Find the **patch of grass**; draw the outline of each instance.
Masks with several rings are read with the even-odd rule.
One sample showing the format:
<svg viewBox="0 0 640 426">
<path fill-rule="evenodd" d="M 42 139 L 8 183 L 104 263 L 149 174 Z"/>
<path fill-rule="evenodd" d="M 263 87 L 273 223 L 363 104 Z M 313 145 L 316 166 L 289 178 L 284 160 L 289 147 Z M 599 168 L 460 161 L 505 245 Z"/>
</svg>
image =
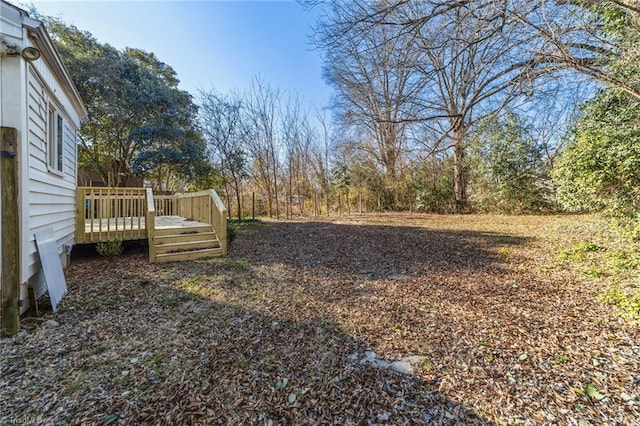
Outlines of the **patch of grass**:
<svg viewBox="0 0 640 426">
<path fill-rule="evenodd" d="M 238 233 L 244 233 L 248 229 L 263 226 L 264 224 L 263 222 L 257 219 L 244 219 L 240 221 L 236 219 L 229 218 L 227 221 L 227 234 L 228 244 L 231 245 L 234 239 L 237 237 Z"/>
<path fill-rule="evenodd" d="M 617 233 L 634 242 L 640 241 L 640 214 L 636 218 L 616 218 L 611 220 L 610 226 L 617 231 Z"/>
<path fill-rule="evenodd" d="M 586 275 L 591 277 L 595 277 L 596 278 L 606 276 L 608 275 L 607 271 L 606 271 L 602 269 L 597 266 L 592 266 L 585 268 L 581 269 L 581 272 Z"/>
<path fill-rule="evenodd" d="M 498 249 L 498 254 L 501 259 L 505 261 L 507 261 L 511 259 L 512 258 L 512 254 L 509 249 L 503 246 Z"/>
<path fill-rule="evenodd" d="M 244 219 L 240 221 L 237 221 L 239 220 L 233 218 L 229 218 L 227 223 L 229 224 L 227 225 L 232 225 L 238 228 L 243 227 L 243 228 L 256 227 L 264 226 L 265 224 L 264 222 L 258 219 Z"/>
<path fill-rule="evenodd" d="M 227 226 L 228 240 L 229 243 L 239 235 L 248 236 L 256 233 L 258 229 L 269 225 L 258 219 L 244 219 L 241 221 L 234 219 L 229 218 L 227 222 Z"/>
<path fill-rule="evenodd" d="M 162 366 L 167 362 L 168 358 L 167 354 L 163 352 L 155 352 L 154 354 L 144 360 L 144 364 L 149 367 L 153 367 L 157 368 Z"/>
<path fill-rule="evenodd" d="M 122 297 L 118 296 L 113 297 L 115 298 L 104 299 L 97 305 L 100 307 L 117 307 L 121 305 L 122 305 L 125 300 Z"/>
<path fill-rule="evenodd" d="M 83 373 L 79 373 L 74 379 L 72 383 L 63 390 L 62 395 L 71 395 L 76 393 L 85 387 L 87 382 L 88 378 L 87 374 Z"/>
<path fill-rule="evenodd" d="M 231 222 L 227 221 L 227 244 L 230 246 L 236 238 L 237 234 L 237 226 Z"/>
<path fill-rule="evenodd" d="M 133 381 L 132 377 L 131 379 L 131 374 L 127 374 L 125 375 L 121 374 L 117 376 L 113 379 L 114 386 L 115 385 L 119 387 L 125 387 L 125 388 L 131 385 Z"/>
<path fill-rule="evenodd" d="M 640 320 L 640 290 L 637 285 L 640 275 L 640 250 L 636 242 L 636 230 L 640 231 L 640 222 L 634 221 L 625 225 L 617 221 L 587 230 L 582 235 L 589 234 L 600 243 L 584 240 L 561 252 L 557 257 L 563 267 L 574 265 L 575 270 L 590 277 L 602 279 L 600 286 L 599 299 L 604 302 L 619 308 L 621 316 L 635 320 Z"/>
<path fill-rule="evenodd" d="M 585 260 L 590 253 L 596 253 L 605 250 L 603 247 L 595 243 L 581 241 L 574 245 L 571 249 L 563 251 L 558 255 L 559 260 L 566 260 L 575 262 L 579 262 Z"/>
<path fill-rule="evenodd" d="M 185 278 L 179 282 L 178 286 L 186 290 L 195 286 L 200 280 L 200 276 L 193 276 L 191 277 Z"/>
<path fill-rule="evenodd" d="M 629 270 L 637 270 L 640 265 L 640 253 L 635 246 L 631 248 L 618 249 L 608 252 L 605 257 L 608 266 L 613 272 L 618 273 Z"/>
<path fill-rule="evenodd" d="M 640 292 L 636 289 L 623 289 L 617 286 L 612 286 L 601 295 L 602 300 L 619 308 L 623 311 L 624 316 L 633 320 L 640 320 Z"/>
<path fill-rule="evenodd" d="M 242 258 L 236 259 L 228 257 L 220 257 L 209 260 L 224 269 L 235 272 L 244 272 L 250 270 L 250 262 L 247 258 Z"/>
<path fill-rule="evenodd" d="M 214 284 L 206 281 L 203 281 L 200 276 L 193 276 L 182 280 L 178 283 L 178 287 L 183 290 L 191 294 L 208 298 L 212 298 L 218 296 L 220 293 L 220 289 L 214 286 Z"/>
</svg>

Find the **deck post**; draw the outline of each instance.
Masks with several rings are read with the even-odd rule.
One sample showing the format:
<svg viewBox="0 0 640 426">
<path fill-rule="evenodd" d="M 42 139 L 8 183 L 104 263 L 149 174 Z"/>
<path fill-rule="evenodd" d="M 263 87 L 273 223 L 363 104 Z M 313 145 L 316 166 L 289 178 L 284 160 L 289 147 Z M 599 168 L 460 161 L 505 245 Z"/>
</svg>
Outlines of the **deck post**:
<svg viewBox="0 0 640 426">
<path fill-rule="evenodd" d="M 147 188 L 146 190 L 147 210 L 145 220 L 145 225 L 147 233 L 149 253 L 149 263 L 155 263 L 156 259 L 155 234 L 155 216 L 156 214 L 154 201 L 153 197 L 153 193 L 151 188 Z"/>
<path fill-rule="evenodd" d="M 228 210 L 215 190 L 209 190 L 208 192 L 211 202 L 211 222 L 218 236 L 223 255 L 228 255 L 227 227 Z"/>
<path fill-rule="evenodd" d="M 17 155 L 18 145 L 18 133 L 16 128 L 0 127 L 0 160 L 1 226 L 2 231 L 1 254 L 1 282 L 0 289 L 1 309 L 0 313 L 2 334 L 10 336 L 15 335 L 20 329 L 19 303 L 20 289 L 19 266 L 20 253 L 18 183 Z"/>
<path fill-rule="evenodd" d="M 76 188 L 76 243 L 81 244 L 85 242 L 85 221 L 86 213 L 85 190 L 81 187 Z"/>
</svg>

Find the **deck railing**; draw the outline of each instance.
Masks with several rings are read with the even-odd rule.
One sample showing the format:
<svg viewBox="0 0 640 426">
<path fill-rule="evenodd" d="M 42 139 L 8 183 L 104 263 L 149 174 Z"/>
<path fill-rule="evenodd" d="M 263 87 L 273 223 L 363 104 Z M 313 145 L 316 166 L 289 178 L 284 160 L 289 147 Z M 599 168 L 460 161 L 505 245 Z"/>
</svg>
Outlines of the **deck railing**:
<svg viewBox="0 0 640 426">
<path fill-rule="evenodd" d="M 77 220 L 76 235 L 76 243 L 85 243 L 114 240 L 143 239 L 147 236 L 145 223 L 148 202 L 146 188 L 78 187 L 76 199 L 76 216 Z"/>
<path fill-rule="evenodd" d="M 211 224 L 217 235 L 224 255 L 228 253 L 227 236 L 227 209 L 215 190 L 206 190 L 201 192 L 182 194 L 177 195 L 177 215 L 190 219 Z"/>
<path fill-rule="evenodd" d="M 154 200 L 156 213 L 156 216 L 173 216 L 178 215 L 177 209 L 178 197 L 177 195 L 153 195 Z"/>
</svg>

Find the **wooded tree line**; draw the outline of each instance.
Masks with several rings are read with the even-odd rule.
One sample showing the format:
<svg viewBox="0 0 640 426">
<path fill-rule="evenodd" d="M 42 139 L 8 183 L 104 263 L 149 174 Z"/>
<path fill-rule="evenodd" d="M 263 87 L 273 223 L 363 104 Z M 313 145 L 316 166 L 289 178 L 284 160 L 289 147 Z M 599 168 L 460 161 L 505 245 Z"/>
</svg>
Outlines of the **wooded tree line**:
<svg viewBox="0 0 640 426">
<path fill-rule="evenodd" d="M 314 6 L 326 8 L 314 40 L 325 53 L 325 76 L 337 93 L 333 106 L 337 119 L 354 137 L 342 145 L 352 156 L 352 163 L 366 164 L 383 178 L 388 208 L 407 208 L 407 200 L 417 200 L 419 207 L 431 210 L 525 212 L 562 208 L 573 209 L 608 209 L 618 213 L 635 211 L 638 202 L 636 166 L 638 117 L 632 109 L 638 100 L 639 10 L 637 1 L 556 0 L 552 1 L 500 0 L 375 1 L 356 0 L 349 2 L 312 2 Z M 402 196 L 399 187 L 409 191 L 408 197 Z"/>
<path fill-rule="evenodd" d="M 110 184 L 125 185 L 128 176 L 139 176 L 158 189 L 179 191 L 217 185 L 237 216 L 250 213 L 253 193 L 257 194 L 257 212 L 274 216 L 355 210 L 480 211 L 514 213 L 556 210 L 602 210 L 631 216 L 638 212 L 640 172 L 640 6 L 638 1 L 557 0 L 553 1 L 503 0 L 355 0 L 347 2 L 309 1 L 304 4 L 322 11 L 312 42 L 324 56 L 324 77 L 336 93 L 329 109 L 305 109 L 300 95 L 272 86 L 257 76 L 245 93 L 220 93 L 214 89 L 201 91 L 194 97 L 179 89 L 175 71 L 150 53 L 135 49 L 118 50 L 57 19 L 46 19 L 60 52 L 90 112 L 82 131 L 81 165 L 100 174 Z"/>
</svg>

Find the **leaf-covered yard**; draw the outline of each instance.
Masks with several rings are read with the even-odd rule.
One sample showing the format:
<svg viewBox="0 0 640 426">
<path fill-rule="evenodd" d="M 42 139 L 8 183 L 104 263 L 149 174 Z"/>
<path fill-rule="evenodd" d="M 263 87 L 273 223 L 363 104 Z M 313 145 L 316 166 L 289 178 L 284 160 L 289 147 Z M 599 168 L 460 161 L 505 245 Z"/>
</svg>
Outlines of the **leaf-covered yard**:
<svg viewBox="0 0 640 426">
<path fill-rule="evenodd" d="M 637 325 L 612 301 L 637 283 L 637 262 L 604 267 L 607 253 L 627 253 L 633 261 L 636 251 L 606 232 L 601 219 L 587 216 L 451 216 L 386 214 L 310 221 L 273 222 L 241 227 L 227 258 L 169 264 L 148 264 L 144 251 L 129 253 L 113 262 L 97 257 L 76 258 L 66 272 L 70 291 L 57 314 L 38 320 L 25 320 L 23 333 L 0 341 L 0 423 L 41 420 L 53 424 L 417 424 L 637 424 L 640 420 L 640 335 Z M 388 367 L 390 363 L 413 355 L 413 374 L 401 374 Z"/>
</svg>

